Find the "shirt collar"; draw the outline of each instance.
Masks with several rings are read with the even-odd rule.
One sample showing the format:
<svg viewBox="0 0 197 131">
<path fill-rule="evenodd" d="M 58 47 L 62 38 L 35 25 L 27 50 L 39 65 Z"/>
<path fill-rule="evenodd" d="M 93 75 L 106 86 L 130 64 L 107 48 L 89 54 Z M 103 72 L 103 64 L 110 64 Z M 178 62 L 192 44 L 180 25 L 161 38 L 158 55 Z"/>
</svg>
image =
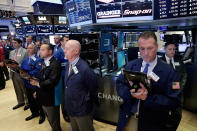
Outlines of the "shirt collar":
<svg viewBox="0 0 197 131">
<path fill-rule="evenodd" d="M 79 55 L 75 60 L 70 63 L 72 66 L 73 68 L 79 60 Z"/>
<path fill-rule="evenodd" d="M 44 58 L 44 62 L 46 66 L 49 66 L 50 64 L 50 60 L 52 57 L 51 55 L 50 57 Z"/>
<path fill-rule="evenodd" d="M 32 55 L 28 57 L 32 58 L 30 59 L 33 59 L 35 56 L 35 54 Z"/>
<path fill-rule="evenodd" d="M 149 64 L 150 67 L 154 67 L 157 63 L 157 55 L 156 57 L 152 62 L 148 63 L 143 60 L 142 65 L 144 67 L 147 65 L 145 64 Z"/>
<path fill-rule="evenodd" d="M 168 64 L 170 62 L 170 58 L 165 54 L 165 58 L 166 58 Z M 174 62 L 174 58 L 173 57 L 171 58 L 172 62 Z"/>
</svg>

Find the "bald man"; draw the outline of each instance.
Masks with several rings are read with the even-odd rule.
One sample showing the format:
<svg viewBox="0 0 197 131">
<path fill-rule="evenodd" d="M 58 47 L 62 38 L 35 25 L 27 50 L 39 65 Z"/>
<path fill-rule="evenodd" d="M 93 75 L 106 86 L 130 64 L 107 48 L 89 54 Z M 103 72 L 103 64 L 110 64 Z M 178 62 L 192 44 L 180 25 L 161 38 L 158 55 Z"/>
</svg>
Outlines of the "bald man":
<svg viewBox="0 0 197 131">
<path fill-rule="evenodd" d="M 98 89 L 97 82 L 97 76 L 84 60 L 83 60 L 79 57 L 81 48 L 81 46 L 79 42 L 75 40 L 69 40 L 65 45 L 64 52 L 69 62 L 70 63 L 66 65 L 65 78 L 64 100 L 64 103 L 63 103 L 66 108 L 66 109 L 71 121 L 72 131 L 94 131 L 93 124 L 92 112 L 93 110 L 93 101 L 96 99 L 97 95 L 97 87 Z"/>
<path fill-rule="evenodd" d="M 25 70 L 23 72 L 21 71 L 20 73 L 22 77 L 26 75 L 27 73 L 30 76 L 36 76 L 40 69 L 39 62 L 40 64 L 41 60 L 36 54 L 36 45 L 32 44 L 31 44 L 27 46 L 28 56 L 24 59 L 23 60 L 21 65 L 21 69 Z M 29 80 L 23 79 L 27 92 L 27 97 L 29 102 L 30 112 L 31 110 L 31 115 L 26 118 L 25 120 L 28 121 L 40 115 L 39 124 L 43 123 L 45 119 L 45 115 L 42 109 L 42 108 L 38 102 L 37 99 L 33 98 L 33 94 L 37 89 L 37 87 L 30 84 Z"/>
<path fill-rule="evenodd" d="M 55 35 L 54 38 L 55 47 L 54 48 L 54 54 L 57 50 L 58 52 L 58 50 L 61 46 L 60 41 L 60 36 L 59 35 Z"/>
</svg>

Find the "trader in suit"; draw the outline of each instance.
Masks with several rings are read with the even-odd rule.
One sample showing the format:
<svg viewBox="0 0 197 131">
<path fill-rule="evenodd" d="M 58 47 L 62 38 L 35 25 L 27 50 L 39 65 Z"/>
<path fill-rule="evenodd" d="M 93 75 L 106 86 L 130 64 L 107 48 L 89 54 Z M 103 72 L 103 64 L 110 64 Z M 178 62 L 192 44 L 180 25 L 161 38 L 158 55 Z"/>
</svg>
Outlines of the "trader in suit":
<svg viewBox="0 0 197 131">
<path fill-rule="evenodd" d="M 61 67 L 59 63 L 53 56 L 53 46 L 50 44 L 45 44 L 45 43 L 41 45 L 40 52 L 40 57 L 44 60 L 40 64 L 41 67 L 39 72 L 36 77 L 39 78 L 39 82 L 38 80 L 31 79 L 29 83 L 35 86 L 38 86 L 38 88 L 37 92 L 34 93 L 34 96 L 37 97 L 37 98 L 42 105 L 44 111 L 48 119 L 50 125 L 53 131 L 61 131 L 60 122 L 60 106 L 56 106 L 55 99 L 56 94 L 55 87 L 58 83 L 60 78 L 61 72 Z"/>
<path fill-rule="evenodd" d="M 31 36 L 27 36 L 26 39 L 26 41 L 23 46 L 25 48 L 27 48 L 29 44 L 35 44 L 33 41 L 33 37 Z"/>
<path fill-rule="evenodd" d="M 68 63 L 65 68 L 66 69 L 65 74 L 64 98 L 64 103 L 63 103 L 66 108 L 67 112 L 70 117 L 72 129 L 72 131 L 94 131 L 93 124 L 92 111 L 93 113 L 93 103 L 94 101 L 97 97 L 97 87 L 98 89 L 97 77 L 96 75 L 86 62 L 79 57 L 81 47 L 79 42 L 75 40 L 69 40 L 65 45 L 64 54 L 65 52 L 66 57 L 69 61 L 69 65 Z"/>
<path fill-rule="evenodd" d="M 18 103 L 17 105 L 12 108 L 15 109 L 16 109 L 24 105 L 25 104 L 24 110 L 27 110 L 28 108 L 28 101 L 26 93 L 26 91 L 23 80 L 21 79 L 18 68 L 16 65 L 15 67 L 11 67 L 10 69 L 10 73 L 14 87 Z M 19 39 L 14 39 L 13 42 L 15 49 L 16 50 L 11 51 L 9 57 L 9 59 L 15 60 L 19 65 L 20 68 L 22 61 L 25 57 L 27 57 L 28 53 L 27 55 L 27 50 L 23 48 L 22 47 L 22 41 Z"/>
<path fill-rule="evenodd" d="M 157 40 L 155 33 L 150 31 L 146 31 L 139 35 L 138 42 L 141 58 L 132 61 L 127 64 L 125 68 L 127 70 L 142 72 L 146 73 L 151 79 L 152 85 L 152 89 L 149 93 L 144 84 L 140 83 L 141 88 L 137 90 L 129 88 L 133 86 L 133 81 L 126 81 L 125 76 L 122 74 L 118 77 L 117 82 L 117 90 L 118 94 L 124 101 L 120 108 L 119 118 L 118 122 L 117 131 L 125 130 L 126 131 L 130 131 L 132 127 L 129 126 L 133 124 L 132 122 L 136 121 L 136 126 L 135 130 L 142 131 L 170 131 L 166 122 L 167 122 L 171 116 L 171 111 L 179 106 L 181 102 L 180 97 L 181 92 L 179 83 L 179 79 L 177 74 L 172 67 L 166 64 L 156 57 L 158 47 Z"/>
<path fill-rule="evenodd" d="M 55 35 L 54 38 L 55 47 L 54 48 L 54 54 L 57 50 L 58 52 L 58 50 L 61 46 L 60 40 L 60 36 L 59 35 Z"/>
<path fill-rule="evenodd" d="M 182 92 L 184 88 L 186 83 L 187 77 L 187 75 L 185 67 L 183 63 L 180 59 L 181 58 L 175 57 L 175 51 L 176 47 L 175 43 L 165 43 L 165 54 L 162 58 L 162 60 L 173 67 L 178 74 L 180 79 L 180 84 L 181 90 Z M 182 103 L 177 109 L 172 112 L 173 117 L 171 123 L 170 121 L 169 125 L 172 129 L 176 130 L 181 120 L 182 114 L 183 94 L 182 96 L 181 103 Z"/>
<path fill-rule="evenodd" d="M 60 91 L 58 92 L 63 92 L 62 89 L 63 91 L 63 86 L 64 86 L 63 82 L 65 74 L 65 65 L 68 64 L 68 61 L 65 57 L 64 50 L 66 42 L 67 44 L 68 39 L 69 38 L 65 36 L 60 38 L 61 47 L 55 52 L 54 53 L 54 57 L 57 58 L 55 59 L 59 61 L 61 65 L 61 70 L 62 68 L 61 73 L 61 77 L 59 82 L 61 83 L 59 84 L 63 84 L 59 86 L 59 89 L 58 87 L 55 89 Z M 63 104 L 61 107 L 62 108 L 63 116 L 66 121 L 69 121 L 69 118 L 66 112 L 63 112 L 66 110 Z M 62 104 L 62 99 L 63 101 L 62 95 L 64 94 L 58 96 L 60 101 L 58 102 Z"/>
<path fill-rule="evenodd" d="M 33 97 L 33 93 L 37 90 L 37 87 L 31 85 L 29 79 L 25 79 L 25 76 L 35 77 L 37 74 L 40 68 L 39 64 L 41 61 L 41 60 L 36 54 L 36 49 L 37 49 L 35 45 L 33 44 L 29 44 L 27 48 L 28 53 L 28 57 L 24 58 L 21 65 L 22 72 L 21 70 L 20 73 L 23 79 L 27 92 L 27 96 L 29 104 L 30 110 L 32 114 L 25 119 L 27 121 L 32 119 L 40 115 L 39 124 L 43 123 L 45 119 L 45 115 L 41 106 L 39 103 L 39 101 Z"/>
</svg>

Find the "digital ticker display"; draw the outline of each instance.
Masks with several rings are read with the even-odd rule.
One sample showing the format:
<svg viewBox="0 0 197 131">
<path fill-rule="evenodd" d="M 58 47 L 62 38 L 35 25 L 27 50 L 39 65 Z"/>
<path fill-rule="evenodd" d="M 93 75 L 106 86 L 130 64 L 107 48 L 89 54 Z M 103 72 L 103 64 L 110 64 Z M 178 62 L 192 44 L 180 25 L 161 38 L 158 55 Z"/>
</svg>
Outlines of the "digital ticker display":
<svg viewBox="0 0 197 131">
<path fill-rule="evenodd" d="M 196 16 L 197 14 L 197 0 L 158 0 L 154 2 L 154 9 L 155 11 L 154 15 L 154 19 L 161 19 L 174 18 L 183 17 L 192 16 Z"/>
<path fill-rule="evenodd" d="M 70 27 L 75 26 L 77 26 L 87 24 L 92 24 L 92 15 L 90 5 L 90 1 L 88 0 L 70 0 L 65 3 L 66 5 L 66 11 Z"/>
<path fill-rule="evenodd" d="M 97 22 L 108 22 L 125 21 L 144 20 L 151 20 L 153 19 L 152 10 L 152 0 L 95 0 L 95 2 L 96 6 L 95 6 Z"/>
<path fill-rule="evenodd" d="M 40 34 L 53 34 L 53 26 L 51 25 L 37 25 L 37 33 Z"/>
</svg>

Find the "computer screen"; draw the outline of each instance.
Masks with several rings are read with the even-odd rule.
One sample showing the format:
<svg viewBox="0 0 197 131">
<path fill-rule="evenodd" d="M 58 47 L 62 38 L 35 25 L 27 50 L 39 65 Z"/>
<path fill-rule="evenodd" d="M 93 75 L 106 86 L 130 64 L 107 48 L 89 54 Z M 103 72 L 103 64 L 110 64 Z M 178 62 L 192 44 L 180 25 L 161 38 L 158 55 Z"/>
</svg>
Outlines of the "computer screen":
<svg viewBox="0 0 197 131">
<path fill-rule="evenodd" d="M 179 43 L 178 46 L 178 52 L 186 52 L 184 51 L 188 48 L 186 47 L 189 47 L 189 44 L 183 43 Z"/>
<path fill-rule="evenodd" d="M 118 68 L 122 68 L 126 63 L 125 56 L 125 52 L 123 51 L 119 51 L 118 53 L 117 51 L 117 56 Z"/>
<path fill-rule="evenodd" d="M 160 40 L 164 41 L 164 34 L 162 33 L 160 33 Z"/>
<path fill-rule="evenodd" d="M 101 52 L 110 51 L 112 50 L 112 34 L 110 33 L 102 33 L 101 36 Z"/>
<path fill-rule="evenodd" d="M 72 27 L 84 25 L 91 24 L 93 23 L 92 18 L 91 8 L 90 4 L 90 0 L 70 0 L 65 3 L 67 17 L 68 17 L 69 26 Z"/>
<path fill-rule="evenodd" d="M 25 24 L 31 24 L 31 23 L 28 17 L 26 16 L 22 17 L 22 18 Z"/>
</svg>

